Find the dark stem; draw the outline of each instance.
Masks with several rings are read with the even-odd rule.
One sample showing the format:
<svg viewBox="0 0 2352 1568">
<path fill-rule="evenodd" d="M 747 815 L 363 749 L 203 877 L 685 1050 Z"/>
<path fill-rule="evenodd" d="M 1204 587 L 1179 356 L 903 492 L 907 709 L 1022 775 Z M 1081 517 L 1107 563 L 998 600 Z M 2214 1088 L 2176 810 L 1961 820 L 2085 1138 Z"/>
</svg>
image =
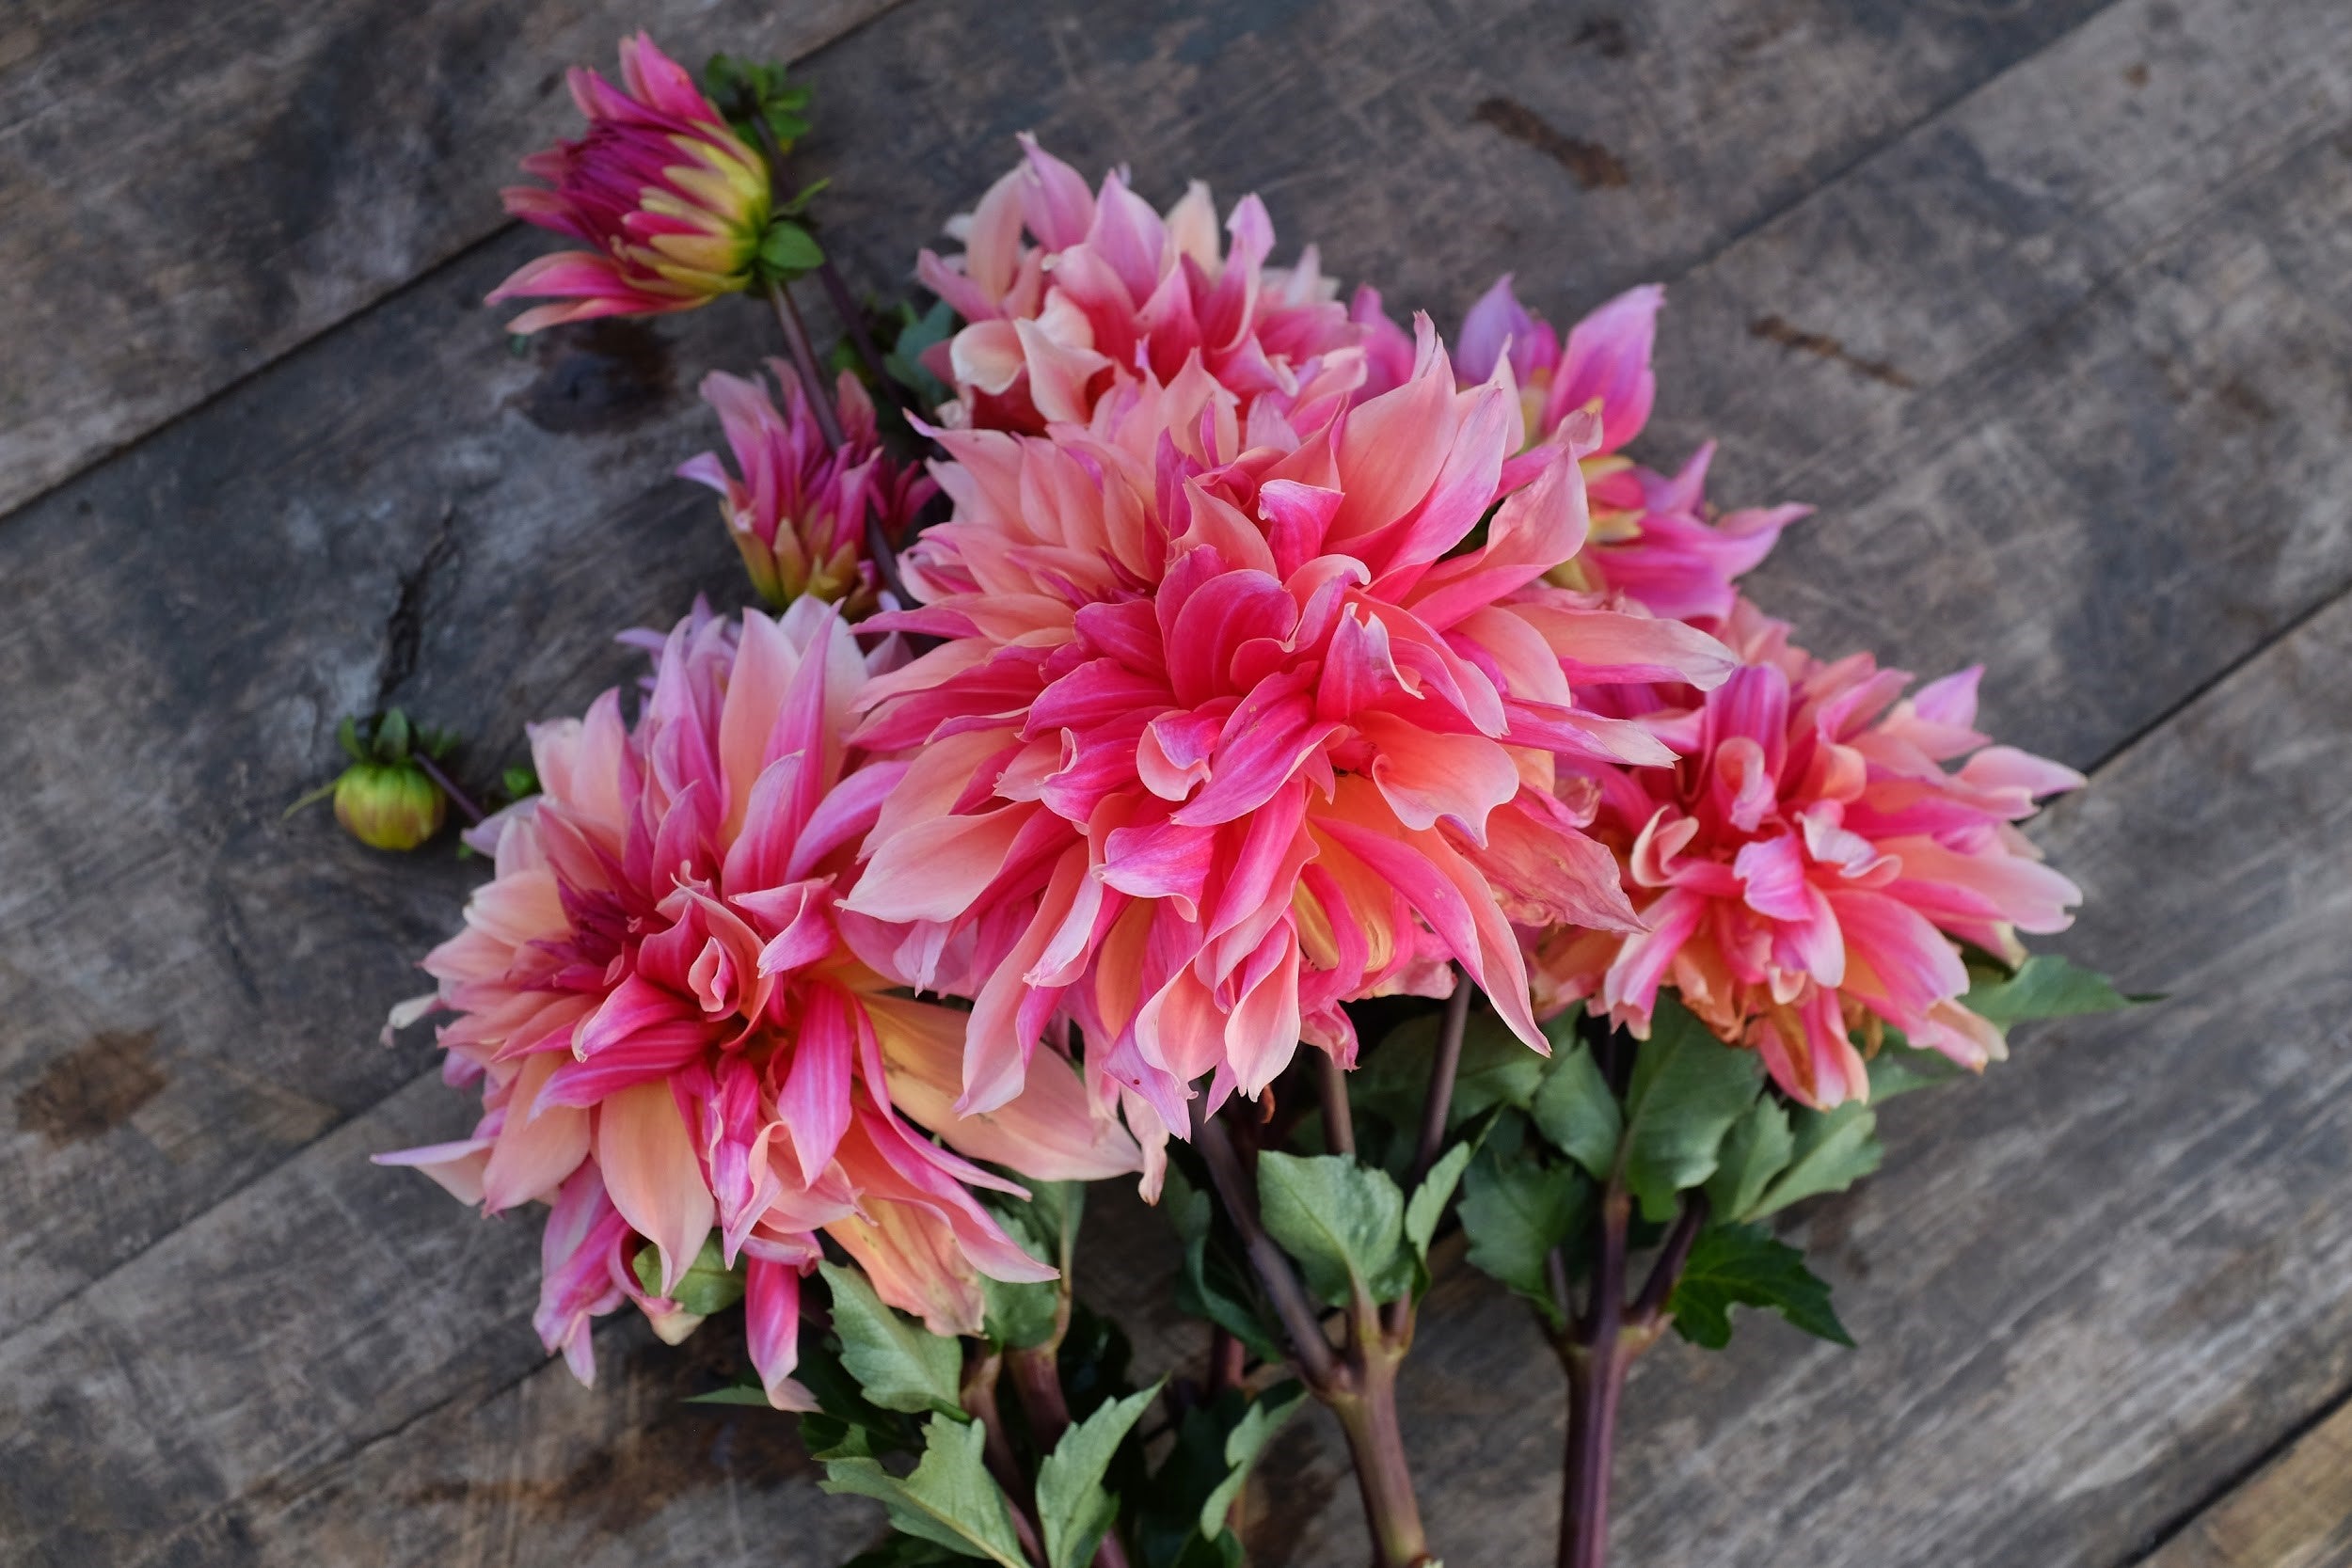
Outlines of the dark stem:
<svg viewBox="0 0 2352 1568">
<path fill-rule="evenodd" d="M 1353 1155 L 1356 1151 L 1356 1141 L 1352 1119 L 1352 1111 L 1347 1096 L 1344 1069 L 1332 1054 L 1317 1051 L 1318 1069 L 1326 1147 L 1330 1153 Z"/>
<path fill-rule="evenodd" d="M 868 331 L 864 313 L 830 256 L 818 265 L 818 275 L 832 306 L 844 325 L 864 370 L 882 396 L 897 402 L 897 386 L 887 374 L 879 351 Z"/>
<path fill-rule="evenodd" d="M 1016 1394 L 1027 1421 L 1032 1442 L 1041 1453 L 1050 1452 L 1070 1426 L 1071 1417 L 1059 1380 L 1056 1349 L 1051 1344 L 1030 1348 L 1009 1348 L 1005 1354 Z"/>
<path fill-rule="evenodd" d="M 1043 1547 L 1025 1508 L 1029 1490 L 1009 1446 L 995 1394 L 1002 1365 L 1001 1354 L 971 1346 L 960 1388 L 960 1404 L 984 1430 L 984 1464 L 1005 1496 L 1008 1513 L 1024 1549 L 1035 1560 L 1044 1560 Z"/>
<path fill-rule="evenodd" d="M 1587 1311 L 1572 1331 L 1574 1338 L 1565 1354 L 1570 1387 L 1569 1426 L 1564 1475 L 1563 1512 L 1558 1560 L 1560 1568 L 1604 1568 L 1607 1545 L 1607 1508 L 1616 1408 L 1629 1357 L 1623 1340 L 1625 1272 L 1630 1196 L 1614 1175 L 1604 1189 Z"/>
<path fill-rule="evenodd" d="M 480 825 L 485 818 L 485 814 L 423 751 L 412 751 L 411 758 L 426 775 L 448 798 L 471 825 Z"/>
<path fill-rule="evenodd" d="M 1375 1551 L 1375 1568 L 1418 1568 L 1432 1561 L 1407 1465 L 1394 1399 L 1398 1353 L 1378 1349 L 1364 1361 L 1356 1389 L 1326 1401 L 1338 1418 L 1348 1444 Z"/>
<path fill-rule="evenodd" d="M 1454 963 L 1454 988 L 1447 1003 L 1431 1073 L 1416 1154 L 1405 1188 L 1409 1194 L 1436 1161 L 1447 1130 L 1451 1101 L 1459 1066 L 1470 1001 L 1474 988 L 1459 961 Z"/>
<path fill-rule="evenodd" d="M 886 588 L 895 595 L 900 607 L 912 607 L 914 602 L 908 592 L 898 569 L 895 546 L 884 531 L 880 512 L 873 497 L 869 494 L 866 501 L 865 523 L 865 539 L 869 557 L 875 563 Z"/>
<path fill-rule="evenodd" d="M 1207 1398 L 1212 1400 L 1227 1389 L 1242 1386 L 1246 1370 L 1246 1349 L 1241 1340 L 1229 1330 L 1220 1326 L 1213 1329 L 1210 1340 L 1206 1382 Z"/>
<path fill-rule="evenodd" d="M 1694 1243 L 1709 1216 L 1709 1200 L 1704 1190 L 1688 1193 L 1674 1227 L 1663 1241 L 1649 1275 L 1629 1311 L 1629 1322 L 1643 1330 L 1655 1332 Z"/>
<path fill-rule="evenodd" d="M 1340 1387 L 1343 1372 L 1289 1259 L 1260 1225 L 1254 1198 L 1229 1130 L 1214 1115 L 1196 1115 L 1195 1139 L 1221 1205 L 1241 1236 L 1253 1269 L 1283 1325 L 1299 1370 L 1310 1389 L 1325 1396 Z"/>
<path fill-rule="evenodd" d="M 826 384 L 801 315 L 789 291 L 780 281 L 768 284 L 769 300 L 785 337 L 811 409 L 830 450 L 838 451 L 845 439 L 831 390 Z"/>
</svg>

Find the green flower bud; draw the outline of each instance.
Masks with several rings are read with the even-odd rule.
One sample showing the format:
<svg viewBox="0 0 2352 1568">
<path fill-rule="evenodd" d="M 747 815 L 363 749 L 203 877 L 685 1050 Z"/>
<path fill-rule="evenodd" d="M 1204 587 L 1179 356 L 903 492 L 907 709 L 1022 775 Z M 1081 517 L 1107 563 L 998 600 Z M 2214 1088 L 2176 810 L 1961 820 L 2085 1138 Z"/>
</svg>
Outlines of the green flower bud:
<svg viewBox="0 0 2352 1568">
<path fill-rule="evenodd" d="M 422 770 L 407 761 L 385 762 L 371 760 L 352 764 L 337 780 L 332 789 L 336 817 L 352 835 L 373 848 L 399 851 L 412 850 L 431 839 L 443 825 L 448 806 L 443 793 Z"/>
</svg>

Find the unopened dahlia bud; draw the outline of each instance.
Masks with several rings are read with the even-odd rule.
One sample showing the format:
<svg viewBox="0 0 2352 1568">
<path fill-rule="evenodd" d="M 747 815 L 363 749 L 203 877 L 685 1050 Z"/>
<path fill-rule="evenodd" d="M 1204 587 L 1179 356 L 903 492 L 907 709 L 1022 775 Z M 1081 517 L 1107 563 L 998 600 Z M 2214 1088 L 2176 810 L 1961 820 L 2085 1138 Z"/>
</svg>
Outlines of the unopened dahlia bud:
<svg viewBox="0 0 2352 1568">
<path fill-rule="evenodd" d="M 803 230 L 772 221 L 770 168 L 764 156 L 734 130 L 686 72 L 641 33 L 621 45 L 622 87 L 584 68 L 570 71 L 572 96 L 589 123 L 587 134 L 526 158 L 521 166 L 551 187 L 517 186 L 501 193 L 509 214 L 583 242 L 589 247 L 539 258 L 519 269 L 487 297 L 490 304 L 514 297 L 548 297 L 558 301 L 528 310 L 510 325 L 519 333 L 601 316 L 652 314 L 691 309 L 722 294 L 742 291 L 772 271 L 813 267 L 822 257 Z"/>
<path fill-rule="evenodd" d="M 448 802 L 438 787 L 411 761 L 395 763 L 363 762 L 352 764 L 334 784 L 334 815 L 346 830 L 364 844 L 382 850 L 410 851 L 431 839 L 443 825 Z"/>
</svg>

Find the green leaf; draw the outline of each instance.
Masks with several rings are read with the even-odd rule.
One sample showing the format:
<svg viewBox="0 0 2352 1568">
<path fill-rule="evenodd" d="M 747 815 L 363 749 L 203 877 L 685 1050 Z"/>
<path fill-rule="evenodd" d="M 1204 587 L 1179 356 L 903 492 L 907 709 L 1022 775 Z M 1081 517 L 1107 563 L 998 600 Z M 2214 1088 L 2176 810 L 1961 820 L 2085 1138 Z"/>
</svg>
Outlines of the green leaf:
<svg viewBox="0 0 2352 1568">
<path fill-rule="evenodd" d="M 1842 1191 L 1880 1166 L 1884 1150 L 1875 1136 L 1875 1113 L 1864 1102 L 1849 1101 L 1827 1112 L 1799 1110 L 1793 1119 L 1793 1151 L 1784 1170 L 1755 1203 L 1727 1216 L 1739 1219 L 1761 1219 L 1804 1198 L 1825 1193 Z"/>
<path fill-rule="evenodd" d="M 1580 1039 L 1560 1056 L 1533 1101 L 1531 1115 L 1544 1136 L 1583 1166 L 1597 1180 L 1605 1180 L 1615 1162 L 1624 1124 L 1622 1112 L 1588 1046 Z"/>
<path fill-rule="evenodd" d="M 350 716 L 345 716 L 339 723 L 337 730 L 338 744 L 354 762 L 364 762 L 369 760 L 369 753 L 360 739 L 356 720 Z"/>
<path fill-rule="evenodd" d="M 742 1298 L 746 1285 L 742 1275 L 726 1268 L 718 1235 L 708 1235 L 670 1297 L 685 1311 L 705 1318 L 732 1307 Z M 661 1266 L 659 1249 L 649 1243 L 640 1248 L 632 1259 L 632 1268 L 640 1286 L 649 1296 L 661 1297 Z"/>
<path fill-rule="evenodd" d="M 1734 1305 L 1772 1308 L 1803 1331 L 1851 1348 L 1852 1342 L 1831 1308 L 1829 1288 L 1806 1268 L 1801 1253 L 1755 1226 L 1711 1227 L 1699 1237 L 1668 1305 L 1679 1335 L 1708 1350 L 1724 1348 L 1730 1337 L 1729 1308 Z"/>
<path fill-rule="evenodd" d="M 874 1459 L 851 1457 L 827 1461 L 821 1488 L 828 1493 L 866 1496 L 883 1502 L 897 1529 L 1009 1568 L 1034 1568 L 1018 1546 L 1002 1492 L 983 1465 L 985 1432 L 979 1423 L 959 1423 L 934 1415 L 927 1424 L 925 1455 L 911 1474 L 903 1478 L 892 1475 Z"/>
<path fill-rule="evenodd" d="M 1985 970 L 1973 972 L 1971 988 L 1961 1004 L 2000 1027 L 2023 1021 L 2105 1013 L 2161 999 L 2153 995 L 2127 995 L 2119 991 L 2107 977 L 2054 954 L 2029 956 L 2011 975 Z"/>
<path fill-rule="evenodd" d="M 769 278 L 787 282 L 815 270 L 824 262 L 824 252 L 805 228 L 787 219 L 779 218 L 771 222 L 760 244 L 757 257 L 760 268 Z"/>
<path fill-rule="evenodd" d="M 1279 1362 L 1284 1355 L 1279 1338 L 1267 1326 L 1257 1308 L 1247 1274 L 1216 1242 L 1213 1202 L 1208 1194 L 1193 1186 L 1172 1163 L 1167 1171 L 1161 1207 L 1184 1246 L 1185 1273 L 1177 1285 L 1174 1303 L 1180 1311 L 1207 1321 L 1235 1335 L 1259 1359 Z"/>
<path fill-rule="evenodd" d="M 1258 1181 L 1263 1219 L 1267 1232 L 1300 1263 L 1310 1291 L 1332 1306 L 1349 1302 L 1353 1287 L 1359 1285 L 1375 1302 L 1392 1300 L 1410 1287 L 1410 1265 L 1401 1247 L 1404 1202 L 1395 1181 L 1385 1173 L 1342 1154 L 1302 1157 L 1268 1150 L 1259 1158 Z"/>
<path fill-rule="evenodd" d="M 1040 1466 L 1037 1481 L 1039 1516 L 1048 1568 L 1085 1568 L 1116 1517 L 1116 1505 L 1101 1483 L 1119 1447 L 1161 1387 L 1158 1383 L 1125 1398 L 1105 1402 L 1085 1420 L 1070 1427 Z"/>
<path fill-rule="evenodd" d="M 834 1325 L 842 1341 L 841 1362 L 870 1402 L 882 1408 L 913 1413 L 934 1409 L 961 1420 L 958 1393 L 962 1354 L 958 1340 L 931 1335 L 918 1323 L 884 1306 L 858 1272 L 826 1262 L 818 1266 L 832 1292 Z"/>
<path fill-rule="evenodd" d="M 738 1383 L 701 1394 L 690 1396 L 682 1402 L 689 1404 L 771 1407 L 763 1387 L 755 1379 Z"/>
<path fill-rule="evenodd" d="M 1756 1053 L 1724 1045 L 1677 1002 L 1662 995 L 1656 1006 L 1651 1037 L 1639 1046 L 1628 1096 L 1622 1162 L 1625 1180 L 1645 1218 L 1662 1222 L 1675 1214 L 1678 1191 L 1703 1184 L 1714 1172 L 1724 1135 L 1757 1096 L 1760 1069 Z"/>
<path fill-rule="evenodd" d="M 1453 1147 L 1432 1167 L 1406 1205 L 1404 1221 L 1404 1233 L 1412 1245 L 1416 1257 L 1425 1263 L 1428 1248 L 1443 1212 L 1475 1148 L 1467 1140 Z"/>
<path fill-rule="evenodd" d="M 883 361 L 885 372 L 914 392 L 923 409 L 933 409 L 950 400 L 952 395 L 945 384 L 923 364 L 920 356 L 930 346 L 947 341 L 955 332 L 958 319 L 952 308 L 944 300 L 937 301 L 919 318 L 906 309 L 906 323 Z"/>
<path fill-rule="evenodd" d="M 1061 1299 L 1057 1281 L 1009 1282 L 982 1276 L 981 1283 L 985 1310 L 985 1330 L 989 1338 L 1006 1346 L 1029 1349 L 1051 1340 L 1058 1324 Z M 1050 1260 L 1050 1243 L 1041 1232 L 1041 1225 L 1053 1222 L 1030 1206 L 1007 1205 L 993 1210 L 1003 1228 L 1028 1253 L 1041 1260 Z"/>
<path fill-rule="evenodd" d="M 1454 1129 L 1502 1104 L 1525 1110 L 1534 1099 L 1549 1064 L 1509 1031 L 1490 1010 L 1474 1008 L 1466 1026 L 1462 1053 L 1448 1114 L 1448 1129 Z M 1435 1012 L 1417 1016 L 1391 1030 L 1372 1052 L 1364 1067 L 1349 1076 L 1351 1102 L 1398 1127 L 1418 1128 L 1443 1019 Z"/>
<path fill-rule="evenodd" d="M 968 1555 L 915 1536 L 893 1535 L 879 1545 L 863 1552 L 844 1564 L 842 1568 L 934 1568 L 971 1561 Z"/>
<path fill-rule="evenodd" d="M 1588 1207 L 1591 1184 L 1576 1166 L 1544 1164 L 1534 1148 L 1513 1148 L 1508 1139 L 1487 1144 L 1467 1170 L 1459 1213 L 1469 1243 L 1467 1261 L 1533 1303 L 1555 1328 L 1565 1326 L 1546 1272 L 1549 1253 L 1573 1237 Z"/>
<path fill-rule="evenodd" d="M 1227 1435 L 1223 1453 L 1230 1471 L 1202 1503 L 1198 1519 L 1200 1536 L 1214 1540 L 1226 1527 L 1226 1519 L 1249 1473 L 1265 1446 L 1301 1406 L 1306 1392 L 1302 1385 L 1286 1381 L 1259 1397 Z"/>
<path fill-rule="evenodd" d="M 406 759 L 411 749 L 412 735 L 409 721 L 403 709 L 395 707 L 387 712 L 376 726 L 373 748 L 378 760 L 386 762 L 401 762 Z"/>
<path fill-rule="evenodd" d="M 1770 1182 L 1788 1165 L 1795 1148 L 1788 1109 L 1769 1094 L 1761 1096 L 1733 1125 L 1720 1148 L 1717 1169 L 1705 1185 L 1713 1213 L 1725 1223 L 1747 1219 Z"/>
<path fill-rule="evenodd" d="M 1875 1104 L 1919 1088 L 1933 1086 L 1963 1075 L 1966 1070 L 1938 1052 L 1911 1047 L 1897 1031 L 1887 1030 L 1878 1051 L 1867 1061 L 1870 1101 Z"/>
</svg>

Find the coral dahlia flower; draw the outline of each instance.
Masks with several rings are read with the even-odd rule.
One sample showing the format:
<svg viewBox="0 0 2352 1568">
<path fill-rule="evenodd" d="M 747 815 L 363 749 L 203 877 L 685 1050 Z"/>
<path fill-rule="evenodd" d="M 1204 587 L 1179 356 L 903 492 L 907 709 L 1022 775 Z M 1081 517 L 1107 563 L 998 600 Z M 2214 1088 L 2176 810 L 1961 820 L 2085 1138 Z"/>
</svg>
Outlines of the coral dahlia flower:
<svg viewBox="0 0 2352 1568">
<path fill-rule="evenodd" d="M 874 404 L 854 373 L 842 372 L 835 404 L 845 440 L 839 451 L 830 450 L 793 370 L 779 360 L 771 363 L 786 399 L 781 414 L 760 381 L 714 372 L 702 382 L 702 396 L 719 414 L 738 472 L 730 476 L 717 453 L 702 452 L 676 470 L 678 476 L 703 484 L 720 494 L 722 514 L 757 592 L 778 609 L 803 595 L 836 602 L 852 620 L 874 609 L 879 583 L 876 566 L 865 552 L 867 508 L 875 509 L 886 538 L 898 538 L 938 487 L 917 466 L 898 463 L 882 450 Z"/>
<path fill-rule="evenodd" d="M 1584 679 L 1720 679 L 1731 666 L 1723 645 L 1682 625 L 1604 609 L 1539 580 L 1581 546 L 1587 525 L 1578 458 L 1591 423 L 1570 424 L 1526 483 L 1503 495 L 1505 462 L 1522 444 L 1520 404 L 1508 369 L 1465 392 L 1424 318 L 1413 374 L 1391 393 L 1331 414 L 1309 436 L 1253 417 L 1194 353 L 1164 387 L 1152 374 L 1104 396 L 1087 426 L 1057 426 L 1050 439 L 968 429 L 940 435 L 955 461 L 936 470 L 957 511 L 908 552 L 905 576 L 923 608 L 876 620 L 948 640 L 867 689 L 862 745 L 923 748 L 880 816 L 849 911 L 907 925 L 899 966 L 977 979 L 960 1108 L 979 1113 L 1020 1093 L 1048 1019 L 1066 1012 L 1129 1095 L 1129 1118 L 1184 1129 L 1193 1081 L 1254 1096 L 1283 1069 L 1302 1038 L 1349 1063 L 1357 1046 L 1342 1002 L 1387 990 L 1444 994 L 1457 958 L 1519 1036 L 1540 1050 L 1515 922 L 1638 929 L 1611 860 L 1553 795 L 1555 752 L 1635 766 L 1672 760 L 1647 731 L 1575 706 L 1571 683 Z"/>
<path fill-rule="evenodd" d="M 778 621 L 749 611 L 739 626 L 698 610 L 659 643 L 649 694 L 633 729 L 610 690 L 580 720 L 537 725 L 531 737 L 544 792 L 493 819 L 496 877 L 469 899 L 464 930 L 431 953 L 450 1081 L 482 1083 L 485 1115 L 469 1140 L 381 1157 L 418 1166 L 492 1214 L 537 1198 L 549 1202 L 539 1332 L 585 1381 L 593 1374 L 587 1322 L 631 1298 L 670 1333 L 692 1326 L 669 1293 L 712 1236 L 727 1263 L 745 1262 L 751 1348 L 773 1402 L 797 1408 L 804 1397 L 792 1380 L 799 1282 L 827 1235 L 862 1266 L 882 1297 L 945 1333 L 977 1331 L 983 1313 L 977 1275 L 1025 1281 L 1054 1275 L 1006 1236 L 972 1189 L 1022 1190 L 971 1159 L 996 1161 L 1041 1180 L 1100 1178 L 1138 1167 L 1138 1148 L 1064 1062 L 1040 1062 L 1024 1093 L 972 1119 L 949 1112 L 963 1049 L 964 1015 L 908 999 L 842 945 L 832 912 L 862 838 L 904 763 L 861 759 L 846 743 L 842 724 L 869 671 L 834 609 L 803 599 Z M 636 1237 L 659 1248 L 661 1295 L 648 1298 L 632 1275 Z"/>
<path fill-rule="evenodd" d="M 1269 393 L 1303 428 L 1320 419 L 1361 378 L 1358 334 L 1333 299 L 1335 286 L 1320 276 L 1311 245 L 1289 270 L 1264 267 L 1275 238 L 1264 206 L 1253 194 L 1241 199 L 1223 225 L 1232 243 L 1225 248 L 1209 190 L 1198 182 L 1163 215 L 1133 192 L 1122 170 L 1107 174 L 1095 193 L 1073 168 L 1023 135 L 1024 160 L 950 226 L 966 248 L 952 259 L 923 251 L 917 276 L 968 323 L 934 358 L 934 368 L 959 393 L 949 422 L 1036 433 L 1048 421 L 1084 421 L 1107 388 L 1147 373 L 1166 384 L 1195 356 L 1245 406 Z"/>
<path fill-rule="evenodd" d="M 687 309 L 748 286 L 771 216 L 770 172 L 762 156 L 736 135 L 686 71 L 642 33 L 621 42 L 621 87 L 591 70 L 575 68 L 567 77 L 574 101 L 588 122 L 587 134 L 523 159 L 523 170 L 547 182 L 547 186 L 515 186 L 501 193 L 509 214 L 583 242 L 587 249 L 559 252 L 526 263 L 491 293 L 488 303 L 519 297 L 551 297 L 560 302 L 529 309 L 510 325 L 518 333 L 607 315 L 642 315 Z"/>
<path fill-rule="evenodd" d="M 1786 627 L 1740 603 L 1726 632 L 1750 660 L 1716 689 L 1622 689 L 1608 694 L 1621 715 L 1639 717 L 1685 753 L 1674 769 L 1585 768 L 1601 800 L 1593 830 L 1619 849 L 1645 932 L 1555 932 L 1537 953 L 1538 994 L 1547 1010 L 1579 999 L 1645 1037 L 1659 989 L 1667 984 L 1721 1038 L 1757 1049 L 1775 1081 L 1796 1100 L 1821 1108 L 1867 1096 L 1865 1056 L 1888 1026 L 1973 1069 L 2006 1053 L 2001 1032 L 1960 1003 L 1969 985 L 1960 942 L 2017 961 L 2025 955 L 2015 933 L 2064 930 L 2080 891 L 2049 866 L 2016 827 L 2043 797 L 2081 785 L 2081 774 L 1988 739 L 1974 729 L 1979 668 L 1965 670 L 1899 697 L 1911 678 L 1860 655 L 1826 663 L 1786 644 Z"/>
</svg>

